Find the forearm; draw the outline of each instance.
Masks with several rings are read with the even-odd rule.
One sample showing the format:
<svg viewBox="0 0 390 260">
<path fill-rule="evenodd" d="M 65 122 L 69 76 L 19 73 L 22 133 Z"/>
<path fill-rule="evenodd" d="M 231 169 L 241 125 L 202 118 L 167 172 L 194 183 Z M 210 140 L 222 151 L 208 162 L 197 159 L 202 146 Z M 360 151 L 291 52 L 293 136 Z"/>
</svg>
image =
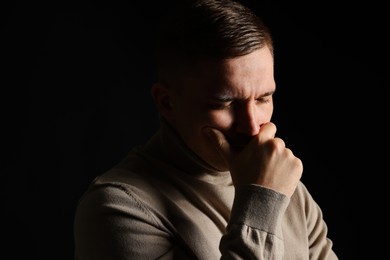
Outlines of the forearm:
<svg viewBox="0 0 390 260">
<path fill-rule="evenodd" d="M 231 217 L 227 229 L 227 233 L 222 237 L 220 245 L 220 250 L 222 254 L 222 259 L 260 259 L 275 260 L 283 258 L 284 250 L 284 245 L 281 227 L 282 219 L 284 213 L 288 205 L 289 200 L 286 196 L 268 189 L 255 185 L 245 185 L 236 191 Z"/>
</svg>

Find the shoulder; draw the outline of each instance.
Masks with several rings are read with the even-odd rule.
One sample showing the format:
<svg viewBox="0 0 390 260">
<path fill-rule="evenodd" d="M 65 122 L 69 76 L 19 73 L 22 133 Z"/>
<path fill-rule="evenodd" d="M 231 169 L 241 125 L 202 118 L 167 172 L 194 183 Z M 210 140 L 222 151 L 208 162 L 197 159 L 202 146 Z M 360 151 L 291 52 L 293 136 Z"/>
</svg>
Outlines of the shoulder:
<svg viewBox="0 0 390 260">
<path fill-rule="evenodd" d="M 295 204 L 303 206 L 303 205 L 310 204 L 314 202 L 313 198 L 309 190 L 305 184 L 301 181 L 299 181 L 295 191 L 291 198 L 290 204 Z"/>
<path fill-rule="evenodd" d="M 157 174 L 142 158 L 131 152 L 129 156 L 115 166 L 104 173 L 98 176 L 93 180 L 88 188 L 80 198 L 76 208 L 77 212 L 81 214 L 94 215 L 100 215 L 114 212 L 127 215 L 137 215 L 142 214 L 147 218 L 152 219 L 157 215 L 165 215 L 166 210 L 164 206 L 163 197 L 157 183 L 153 179 L 152 175 Z"/>
<path fill-rule="evenodd" d="M 299 208 L 306 216 L 313 216 L 311 217 L 318 216 L 322 216 L 321 209 L 317 202 L 316 201 L 313 197 L 307 186 L 302 182 L 300 181 L 298 184 L 295 192 L 291 198 L 290 205 L 295 208 Z"/>
</svg>

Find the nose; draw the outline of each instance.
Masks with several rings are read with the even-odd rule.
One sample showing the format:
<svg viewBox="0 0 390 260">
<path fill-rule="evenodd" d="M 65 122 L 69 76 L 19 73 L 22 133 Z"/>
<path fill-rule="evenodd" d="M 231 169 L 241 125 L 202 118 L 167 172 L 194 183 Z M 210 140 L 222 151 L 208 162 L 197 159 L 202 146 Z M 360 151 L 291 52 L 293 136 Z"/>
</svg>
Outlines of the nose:
<svg viewBox="0 0 390 260">
<path fill-rule="evenodd" d="M 237 110 L 235 113 L 235 129 L 238 133 L 249 136 L 253 136 L 258 134 L 260 127 L 261 123 L 262 125 L 261 118 L 261 113 L 256 105 L 251 102 L 250 102 L 243 104 L 237 108 Z"/>
</svg>

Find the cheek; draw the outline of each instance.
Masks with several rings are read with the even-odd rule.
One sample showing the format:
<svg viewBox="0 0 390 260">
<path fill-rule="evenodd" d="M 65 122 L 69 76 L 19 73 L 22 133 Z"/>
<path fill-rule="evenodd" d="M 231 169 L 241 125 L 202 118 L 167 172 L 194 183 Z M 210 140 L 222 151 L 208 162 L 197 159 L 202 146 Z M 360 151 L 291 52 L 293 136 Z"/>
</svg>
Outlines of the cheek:
<svg viewBox="0 0 390 260">
<path fill-rule="evenodd" d="M 210 111 L 210 112 L 206 114 L 206 118 L 205 119 L 210 127 L 211 126 L 212 126 L 217 128 L 221 130 L 230 128 L 232 126 L 234 119 L 233 114 L 229 111 L 225 111 L 221 110 L 219 111 Z"/>
<path fill-rule="evenodd" d="M 196 105 L 192 104 L 191 100 L 186 101 L 184 99 L 177 102 L 174 108 L 174 112 L 175 120 L 180 124 L 189 124 L 193 125 L 195 122 L 199 121 L 199 118 L 201 115 L 200 109 Z"/>
</svg>

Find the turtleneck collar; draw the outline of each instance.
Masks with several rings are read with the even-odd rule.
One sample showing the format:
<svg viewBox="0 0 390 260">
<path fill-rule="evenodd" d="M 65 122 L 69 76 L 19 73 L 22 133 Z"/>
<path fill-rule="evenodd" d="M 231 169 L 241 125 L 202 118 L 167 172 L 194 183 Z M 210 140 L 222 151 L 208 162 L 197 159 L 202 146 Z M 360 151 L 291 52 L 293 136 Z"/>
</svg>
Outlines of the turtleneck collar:
<svg viewBox="0 0 390 260">
<path fill-rule="evenodd" d="M 231 179 L 229 171 L 220 171 L 214 168 L 198 156 L 191 150 L 186 145 L 175 130 L 165 119 L 160 116 L 160 128 L 144 147 L 144 152 L 177 168 L 186 173 L 203 180 L 204 181 L 222 183 L 230 182 Z"/>
</svg>

